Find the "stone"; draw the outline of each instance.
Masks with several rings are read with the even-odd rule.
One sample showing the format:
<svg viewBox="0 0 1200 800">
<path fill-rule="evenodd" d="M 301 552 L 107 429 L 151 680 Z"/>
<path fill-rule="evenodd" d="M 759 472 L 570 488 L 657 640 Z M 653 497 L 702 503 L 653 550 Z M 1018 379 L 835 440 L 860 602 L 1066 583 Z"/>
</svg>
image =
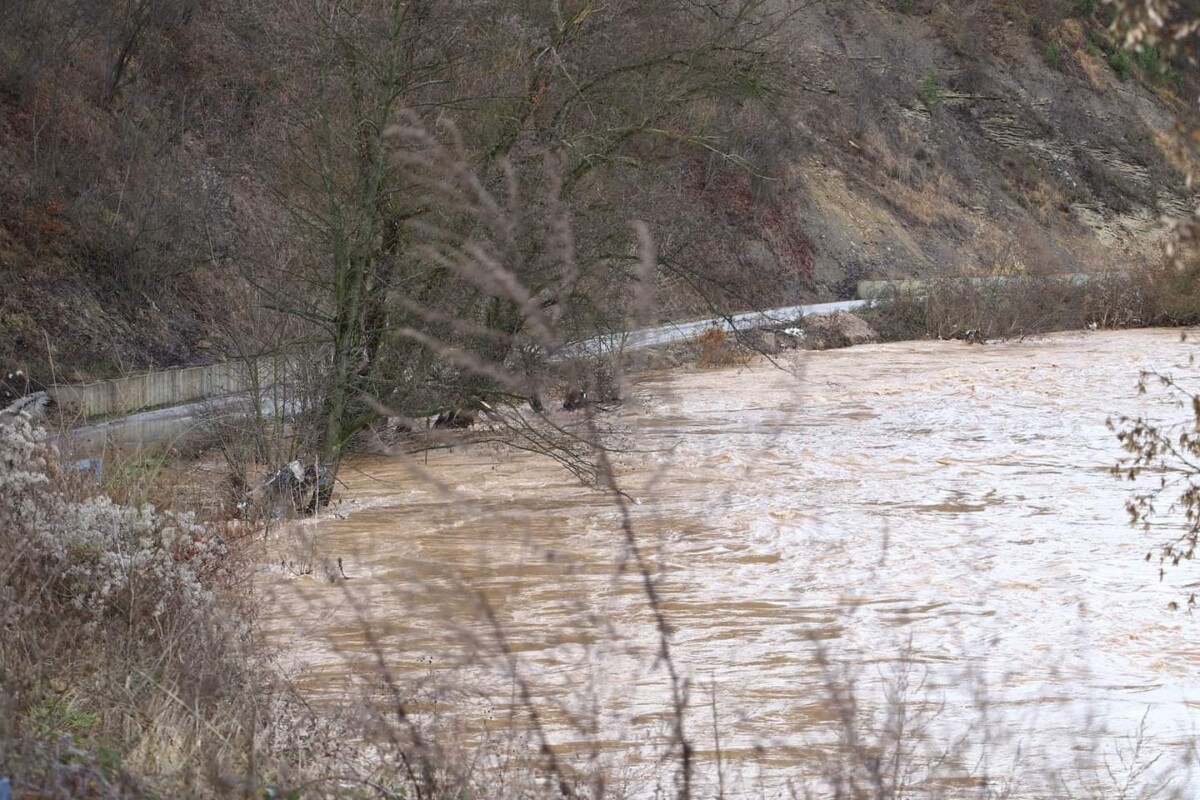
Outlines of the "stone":
<svg viewBox="0 0 1200 800">
<path fill-rule="evenodd" d="M 826 314 L 815 314 L 804 317 L 802 321 L 806 346 L 810 349 L 820 350 L 841 348 L 858 345 L 877 342 L 879 338 L 875 331 L 861 318 L 850 313 L 839 311 Z"/>
</svg>

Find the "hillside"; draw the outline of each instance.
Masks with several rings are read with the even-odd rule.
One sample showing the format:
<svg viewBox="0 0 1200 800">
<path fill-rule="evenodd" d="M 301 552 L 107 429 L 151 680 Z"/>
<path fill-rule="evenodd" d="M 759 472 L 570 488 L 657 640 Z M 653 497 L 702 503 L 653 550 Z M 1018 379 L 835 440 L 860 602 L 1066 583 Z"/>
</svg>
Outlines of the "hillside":
<svg viewBox="0 0 1200 800">
<path fill-rule="evenodd" d="M 1167 66 L 1153 53 L 1131 57 L 1116 49 L 1095 15 L 1069 13 L 1081 6 L 1015 3 L 952 5 L 907 3 L 909 14 L 856 4 L 823 7 L 815 40 L 803 49 L 824 94 L 799 107 L 807 155 L 793 164 L 797 217 L 816 244 L 816 279 L 821 288 L 846 291 L 847 279 L 925 275 L 950 270 L 1050 272 L 1137 267 L 1161 255 L 1161 217 L 1188 213 L 1176 125 L 1188 111 L 1180 96 L 1190 96 L 1193 77 Z"/>
<path fill-rule="evenodd" d="M 1182 99 L 1198 92 L 1195 73 L 1149 52 L 1131 55 L 1117 49 L 1094 3 L 887 1 L 814 4 L 791 22 L 768 103 L 731 110 L 726 146 L 748 169 L 715 168 L 706 152 L 673 154 L 630 184 L 609 181 L 609 206 L 627 185 L 663 218 L 650 217 L 652 233 L 694 266 L 659 275 L 667 315 L 684 316 L 712 303 L 739 308 L 849 297 L 857 280 L 957 272 L 1043 272 L 1138 268 L 1161 257 L 1160 219 L 1190 209 L 1182 175 L 1189 162 L 1175 129 L 1190 111 Z M 214 360 L 249 346 L 263 324 L 259 265 L 270 263 L 278 276 L 319 254 L 289 226 L 281 142 L 291 141 L 287 122 L 305 85 L 290 58 L 300 51 L 292 17 L 255 3 L 191 0 L 115 5 L 80 2 L 53 5 L 17 1 L 0 14 L 0 364 L 67 381 Z M 455 64 L 456 79 L 479 82 L 468 60 Z M 697 269 L 719 293 L 695 294 Z M 463 34 L 487 45 L 491 30 L 479 25 Z M 629 216 L 644 216 L 631 196 Z"/>
</svg>

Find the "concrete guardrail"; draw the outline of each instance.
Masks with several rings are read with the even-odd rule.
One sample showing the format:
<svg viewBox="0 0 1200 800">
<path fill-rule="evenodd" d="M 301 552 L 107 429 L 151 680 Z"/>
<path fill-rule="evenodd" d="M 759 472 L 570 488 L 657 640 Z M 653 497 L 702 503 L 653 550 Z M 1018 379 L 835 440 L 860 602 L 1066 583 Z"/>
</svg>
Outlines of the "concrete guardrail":
<svg viewBox="0 0 1200 800">
<path fill-rule="evenodd" d="M 257 386 L 260 390 L 275 383 L 280 373 L 278 359 L 263 357 L 254 363 L 238 360 L 202 366 L 182 368 L 132 375 L 116 379 L 84 384 L 57 385 L 48 390 L 57 404 L 86 418 L 122 416 L 145 410 L 191 403 L 212 398 L 249 392 Z"/>
</svg>

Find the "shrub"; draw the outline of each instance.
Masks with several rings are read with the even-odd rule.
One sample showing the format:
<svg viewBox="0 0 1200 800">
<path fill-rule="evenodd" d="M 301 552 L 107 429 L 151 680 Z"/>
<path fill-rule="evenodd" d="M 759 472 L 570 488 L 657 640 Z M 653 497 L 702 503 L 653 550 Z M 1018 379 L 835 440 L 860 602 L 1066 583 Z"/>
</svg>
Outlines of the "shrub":
<svg viewBox="0 0 1200 800">
<path fill-rule="evenodd" d="M 56 454 L 44 434 L 23 417 L 0 419 L 0 544 L 9 556 L 0 576 L 0 723 L 0 749 L 19 796 L 64 797 L 81 785 L 100 787 L 92 797 L 141 795 L 130 787 L 146 783 L 196 796 L 218 776 L 236 767 L 255 729 L 247 726 L 260 686 L 249 646 L 249 628 L 220 601 L 231 581 L 229 547 L 215 531 L 185 516 L 114 504 L 108 497 L 75 491 L 56 465 Z"/>
<path fill-rule="evenodd" d="M 1182 74 L 1173 68 L 1163 57 L 1159 47 L 1152 45 L 1144 44 L 1134 51 L 1134 57 L 1146 80 L 1155 85 L 1173 84 L 1178 89 L 1182 79 Z"/>
<path fill-rule="evenodd" d="M 1163 65 L 1158 48 L 1153 45 L 1142 44 L 1138 49 L 1134 51 L 1135 57 L 1141 69 L 1145 72 L 1147 76 L 1157 76 L 1161 70 Z"/>
<path fill-rule="evenodd" d="M 943 89 L 939 82 L 935 72 L 932 69 L 927 72 L 918 85 L 917 92 L 917 97 L 927 108 L 932 109 L 942 101 L 944 93 Z"/>
<path fill-rule="evenodd" d="M 1115 272 L 1096 275 L 1084 280 L 1062 275 L 1028 276 L 1022 275 L 975 278 L 964 276 L 948 277 L 929 282 L 923 288 L 899 290 L 875 302 L 862 314 L 885 342 L 925 337 L 948 338 L 994 339 L 1089 327 L 1118 328 L 1152 325 L 1200 325 L 1200 263 L 1190 270 L 1180 271 L 1168 265 L 1131 274 Z"/>
<path fill-rule="evenodd" d="M 1180 265 L 1165 263 L 1155 268 L 1147 270 L 1139 276 L 1139 287 L 1145 295 L 1153 314 L 1149 320 L 1152 324 L 1171 326 L 1188 326 L 1200 324 L 1200 260 L 1193 259 Z"/>
<path fill-rule="evenodd" d="M 1051 42 L 1047 47 L 1045 53 L 1045 59 L 1050 66 L 1055 69 L 1059 69 L 1061 65 L 1062 50 L 1060 45 L 1055 42 Z"/>
<path fill-rule="evenodd" d="M 881 299 L 871 302 L 868 307 L 857 312 L 876 332 L 882 341 L 905 341 L 929 337 L 929 328 L 924 299 L 919 293 L 908 290 L 895 290 Z"/>
<path fill-rule="evenodd" d="M 699 361 L 702 366 L 726 366 L 737 362 L 740 356 L 736 342 L 729 337 L 723 329 L 714 326 L 707 329 L 695 338 L 699 348 Z"/>
<path fill-rule="evenodd" d="M 1116 49 L 1109 55 L 1108 62 L 1110 67 L 1121 81 L 1126 81 L 1130 76 L 1132 64 L 1130 57 L 1127 51 L 1123 49 Z"/>
</svg>

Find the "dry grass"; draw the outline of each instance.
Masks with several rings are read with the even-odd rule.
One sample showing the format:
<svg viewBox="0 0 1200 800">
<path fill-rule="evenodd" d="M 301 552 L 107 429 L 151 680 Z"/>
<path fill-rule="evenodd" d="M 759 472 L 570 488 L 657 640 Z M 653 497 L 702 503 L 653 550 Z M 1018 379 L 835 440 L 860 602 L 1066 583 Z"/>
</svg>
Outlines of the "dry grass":
<svg viewBox="0 0 1200 800">
<path fill-rule="evenodd" d="M 711 327 L 696 337 L 696 343 L 699 348 L 698 361 L 700 365 L 707 367 L 722 367 L 744 362 L 746 358 L 746 352 L 719 327 Z"/>
<path fill-rule="evenodd" d="M 0 752 L 19 797 L 86 797 L 151 796 L 163 792 L 201 796 L 224 794 L 229 787 L 256 780 L 254 750 L 276 733 L 271 728 L 287 695 L 274 685 L 252 637 L 253 607 L 245 579 L 249 569 L 238 528 L 199 525 L 190 515 L 114 503 L 99 488 L 61 470 L 44 434 L 19 418 L 0 425 L 0 480 L 7 489 L 0 500 L 0 540 L 10 557 L 0 572 L 4 596 L 0 608 L 6 633 L 0 644 L 1 705 Z M 153 482 L 140 470 L 123 472 L 109 488 L 132 499 Z"/>
<path fill-rule="evenodd" d="M 877 302 L 861 313 L 885 341 L 925 338 L 960 338 L 983 339 L 1011 338 L 1062 330 L 1190 325 L 1200 323 L 1200 292 L 1196 268 L 1181 270 L 1166 264 L 1130 274 L 1106 273 L 1083 281 L 1054 276 L 1011 275 L 981 278 L 966 276 L 937 279 L 918 291 L 899 291 Z"/>
</svg>

